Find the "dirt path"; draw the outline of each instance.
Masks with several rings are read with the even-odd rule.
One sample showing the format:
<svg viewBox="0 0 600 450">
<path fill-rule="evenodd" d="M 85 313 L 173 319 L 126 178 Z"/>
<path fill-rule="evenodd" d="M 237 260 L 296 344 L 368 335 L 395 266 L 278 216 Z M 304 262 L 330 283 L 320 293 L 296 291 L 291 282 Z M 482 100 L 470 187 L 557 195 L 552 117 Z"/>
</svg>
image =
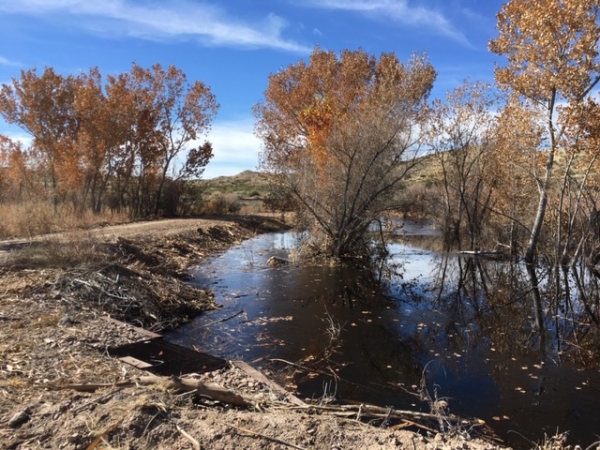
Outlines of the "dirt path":
<svg viewBox="0 0 600 450">
<path fill-rule="evenodd" d="M 213 217 L 209 218 L 190 218 L 168 219 L 152 221 L 146 221 L 100 227 L 87 230 L 79 230 L 35 236 L 28 238 L 21 238 L 5 240 L 0 240 L 0 255 L 6 256 L 7 252 L 21 248 L 32 243 L 47 241 L 69 242 L 74 240 L 93 239 L 104 241 L 114 240 L 120 237 L 125 238 L 140 236 L 154 236 L 159 237 L 184 233 L 196 230 L 200 228 L 207 228 L 230 223 L 232 219 L 225 217 Z"/>
<path fill-rule="evenodd" d="M 409 422 L 396 422 L 396 428 L 375 427 L 359 420 L 360 411 L 329 413 L 316 405 L 304 405 L 274 388 L 266 379 L 249 374 L 234 366 L 205 374 L 187 376 L 187 380 L 196 383 L 212 382 L 245 399 L 246 407 L 236 407 L 199 395 L 197 391 L 181 392 L 161 383 L 150 385 L 140 383 L 146 372 L 109 356 L 110 347 L 145 339 L 133 325 L 159 333 L 174 327 L 215 306 L 211 292 L 190 285 L 186 280 L 189 265 L 238 243 L 262 231 L 281 229 L 282 225 L 270 217 L 248 217 L 233 219 L 181 219 L 136 223 L 21 241 L 0 242 L 6 258 L 0 270 L 0 448 L 13 449 L 289 449 L 373 449 L 406 448 L 414 450 L 452 449 L 477 450 L 498 448 L 492 444 L 470 438 L 464 427 L 454 427 L 441 434 L 418 428 L 419 434 L 403 430 Z M 120 325 L 104 318 L 109 316 L 131 325 Z"/>
</svg>

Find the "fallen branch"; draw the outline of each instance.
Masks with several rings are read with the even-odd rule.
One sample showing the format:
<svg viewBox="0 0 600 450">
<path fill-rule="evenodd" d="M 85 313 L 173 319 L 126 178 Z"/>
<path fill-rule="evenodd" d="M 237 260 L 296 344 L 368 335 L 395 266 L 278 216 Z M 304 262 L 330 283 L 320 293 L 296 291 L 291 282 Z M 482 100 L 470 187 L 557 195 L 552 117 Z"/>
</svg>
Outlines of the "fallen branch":
<svg viewBox="0 0 600 450">
<path fill-rule="evenodd" d="M 269 361 L 276 362 L 281 362 L 296 368 L 306 371 L 316 373 L 327 376 L 331 376 L 331 373 L 326 372 L 318 369 L 315 369 L 300 365 L 283 359 L 274 358 L 269 360 Z"/>
<path fill-rule="evenodd" d="M 362 405 L 330 405 L 326 406 L 312 405 L 307 406 L 307 408 L 328 412 L 343 417 L 350 417 L 358 413 L 362 416 L 381 418 L 392 417 L 404 420 L 406 416 L 424 419 L 433 419 L 437 420 L 441 418 L 450 422 L 464 422 L 466 419 L 451 415 L 447 416 L 442 416 L 434 414 L 407 410 L 391 410 L 388 408 L 371 405 L 360 404 Z"/>
<path fill-rule="evenodd" d="M 110 387 L 123 387 L 137 385 L 158 385 L 165 389 L 171 390 L 177 393 L 181 393 L 196 390 L 197 394 L 211 399 L 217 401 L 235 406 L 247 407 L 252 405 L 252 402 L 237 394 L 227 389 L 212 383 L 206 383 L 198 380 L 184 379 L 176 377 L 144 376 L 111 384 L 61 384 L 53 386 L 56 389 L 70 389 L 82 392 L 93 392 L 99 389 Z"/>
</svg>

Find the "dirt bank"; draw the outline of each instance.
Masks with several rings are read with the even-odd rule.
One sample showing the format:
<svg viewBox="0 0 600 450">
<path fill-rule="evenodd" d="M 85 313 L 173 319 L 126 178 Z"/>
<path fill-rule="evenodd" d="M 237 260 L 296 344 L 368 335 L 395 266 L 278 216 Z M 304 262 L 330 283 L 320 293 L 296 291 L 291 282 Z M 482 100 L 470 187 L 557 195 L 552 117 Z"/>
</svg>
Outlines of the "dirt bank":
<svg viewBox="0 0 600 450">
<path fill-rule="evenodd" d="M 215 383 L 242 399 L 245 406 L 237 406 L 202 395 L 202 388 L 190 391 L 175 389 L 168 380 L 145 383 L 148 373 L 109 356 L 106 351 L 109 347 L 137 341 L 145 337 L 136 326 L 155 332 L 168 330 L 215 306 L 211 292 L 188 285 L 186 271 L 190 264 L 263 231 L 281 229 L 282 225 L 272 219 L 255 217 L 236 220 L 187 220 L 125 225 L 89 232 L 47 237 L 30 242 L 3 242 L 0 247 L 5 252 L 0 274 L 0 448 L 17 449 L 142 449 L 146 448 L 269 449 L 290 448 L 333 449 L 376 448 L 443 449 L 496 448 L 491 444 L 470 438 L 465 427 L 454 427 L 449 435 L 429 434 L 422 426 L 419 434 L 401 429 L 369 425 L 356 419 L 365 411 L 328 411 L 324 405 L 308 405 L 280 391 L 268 381 L 230 364 L 215 372 L 185 377 L 186 383 Z M 130 324 L 125 326 L 103 319 L 108 316 Z"/>
</svg>

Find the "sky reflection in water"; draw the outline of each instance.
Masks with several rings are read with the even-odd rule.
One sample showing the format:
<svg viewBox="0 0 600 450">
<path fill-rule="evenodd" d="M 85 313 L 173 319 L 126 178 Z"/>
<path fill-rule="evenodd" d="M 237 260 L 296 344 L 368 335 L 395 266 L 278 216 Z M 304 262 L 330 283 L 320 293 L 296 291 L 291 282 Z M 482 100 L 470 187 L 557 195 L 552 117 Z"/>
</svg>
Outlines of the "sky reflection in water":
<svg viewBox="0 0 600 450">
<path fill-rule="evenodd" d="M 572 441 L 588 446 L 600 431 L 597 412 L 600 408 L 600 386 L 596 354 L 573 350 L 573 342 L 586 329 L 586 342 L 593 347 L 597 330 L 573 325 L 587 319 L 578 301 L 571 303 L 573 313 L 563 311 L 549 300 L 542 305 L 542 335 L 537 329 L 527 273 L 518 265 L 438 253 L 405 244 L 391 244 L 392 261 L 399 265 L 398 274 L 386 276 L 389 297 L 384 297 L 366 281 L 369 277 L 359 271 L 337 267 L 294 267 L 268 268 L 267 259 L 274 255 L 286 258 L 299 236 L 293 233 L 278 233 L 260 236 L 206 261 L 194 271 L 196 284 L 212 288 L 222 308 L 205 314 L 169 335 L 169 340 L 229 359 L 255 360 L 260 367 L 285 368 L 281 363 L 269 363 L 269 359 L 278 358 L 328 371 L 332 369 L 345 381 L 337 384 L 338 399 L 428 411 L 428 405 L 403 391 L 418 386 L 424 370 L 430 394 L 449 398 L 451 412 L 469 417 L 481 417 L 512 446 L 529 449 L 532 445 L 510 430 L 516 431 L 532 441 L 538 441 L 546 434 L 569 430 Z M 305 377 L 296 380 L 301 396 L 320 397 L 330 379 Z M 435 238 L 435 231 L 409 222 L 402 229 L 404 233 Z M 329 347 L 329 317 L 342 329 L 338 346 Z M 539 284 L 550 291 L 552 287 L 545 281 Z"/>
</svg>

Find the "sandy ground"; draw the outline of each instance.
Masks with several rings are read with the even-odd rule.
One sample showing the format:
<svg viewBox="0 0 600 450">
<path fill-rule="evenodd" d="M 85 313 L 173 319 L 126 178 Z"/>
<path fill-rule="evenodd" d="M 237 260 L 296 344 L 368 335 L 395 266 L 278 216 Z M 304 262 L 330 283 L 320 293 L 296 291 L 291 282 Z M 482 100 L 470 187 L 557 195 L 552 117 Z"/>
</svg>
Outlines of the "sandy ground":
<svg viewBox="0 0 600 450">
<path fill-rule="evenodd" d="M 187 268 L 210 254 L 221 251 L 260 232 L 278 229 L 283 225 L 267 217 L 235 219 L 182 219 L 135 223 L 89 231 L 41 237 L 33 240 L 0 242 L 3 260 L 0 269 L 0 449 L 331 449 L 494 449 L 499 445 L 470 437 L 469 424 L 447 421 L 440 416 L 426 422 L 400 415 L 392 421 L 384 420 L 388 414 L 369 413 L 367 408 L 341 409 L 331 404 L 307 404 L 273 384 L 276 374 L 261 374 L 232 363 L 214 372 L 187 375 L 173 379 L 149 379 L 149 373 L 109 356 L 107 348 L 148 338 L 140 329 L 158 333 L 175 327 L 215 305 L 211 292 L 186 284 Z M 218 396 L 215 389 L 241 400 L 240 404 Z M 444 432 L 435 427 L 442 419 Z M 105 318 L 110 317 L 125 323 L 119 324 Z"/>
<path fill-rule="evenodd" d="M 75 240 L 95 239 L 105 241 L 115 240 L 119 238 L 137 237 L 149 235 L 160 237 L 179 234 L 196 230 L 201 227 L 206 228 L 230 223 L 230 218 L 219 216 L 208 218 L 188 218 L 168 219 L 152 221 L 143 221 L 111 226 L 101 227 L 88 230 L 75 230 L 70 232 L 49 234 L 27 238 L 20 238 L 5 240 L 0 240 L 0 256 L 5 256 L 12 251 L 25 247 L 31 244 L 47 241 L 68 242 Z"/>
</svg>

